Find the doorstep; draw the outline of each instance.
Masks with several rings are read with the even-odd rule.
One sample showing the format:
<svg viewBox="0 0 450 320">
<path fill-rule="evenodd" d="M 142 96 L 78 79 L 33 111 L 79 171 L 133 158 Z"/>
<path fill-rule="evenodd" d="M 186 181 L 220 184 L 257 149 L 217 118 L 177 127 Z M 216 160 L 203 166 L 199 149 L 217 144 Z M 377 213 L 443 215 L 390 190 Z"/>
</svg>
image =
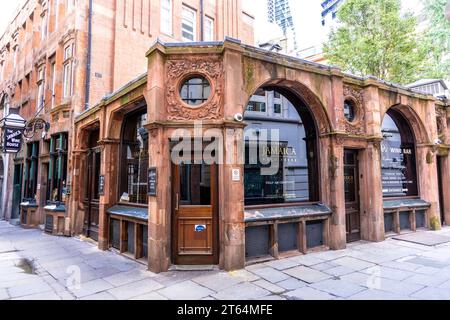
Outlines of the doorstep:
<svg viewBox="0 0 450 320">
<path fill-rule="evenodd" d="M 191 271 L 213 271 L 220 270 L 218 266 L 214 265 L 172 265 L 169 269 L 169 271 L 180 271 L 184 272 Z"/>
</svg>

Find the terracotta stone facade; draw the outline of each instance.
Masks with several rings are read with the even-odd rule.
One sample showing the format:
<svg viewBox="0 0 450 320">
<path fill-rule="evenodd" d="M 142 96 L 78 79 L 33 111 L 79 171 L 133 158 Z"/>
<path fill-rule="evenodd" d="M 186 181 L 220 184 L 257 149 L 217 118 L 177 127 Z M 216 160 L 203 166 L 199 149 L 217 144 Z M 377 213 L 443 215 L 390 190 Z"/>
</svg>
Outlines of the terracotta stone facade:
<svg viewBox="0 0 450 320">
<path fill-rule="evenodd" d="M 139 206 L 148 212 L 148 219 L 141 222 L 148 227 L 148 264 L 151 271 L 158 272 L 166 271 L 173 264 L 175 247 L 173 220 L 177 204 L 174 199 L 173 171 L 170 142 L 175 131 L 181 128 L 193 133 L 196 124 L 201 120 L 203 133 L 213 128 L 223 135 L 222 151 L 227 163 L 218 165 L 217 202 L 219 266 L 229 271 L 243 267 L 246 261 L 246 230 L 252 225 L 268 225 L 270 231 L 269 244 L 271 257 L 280 258 L 277 230 L 284 221 L 283 212 L 302 211 L 301 216 L 288 220 L 299 224 L 298 234 L 301 252 L 308 253 L 306 230 L 315 216 L 324 219 L 322 248 L 335 250 L 346 248 L 346 205 L 344 173 L 344 150 L 354 150 L 357 154 L 358 162 L 360 238 L 369 241 L 382 241 L 390 234 L 386 230 L 386 214 L 392 214 L 394 232 L 402 232 L 402 212 L 406 210 L 409 215 L 409 228 L 416 231 L 416 213 L 421 209 L 426 213 L 422 227 L 438 229 L 442 223 L 450 223 L 450 152 L 450 111 L 443 102 L 373 78 L 360 78 L 345 74 L 338 69 L 308 62 L 268 52 L 229 39 L 224 42 L 206 45 L 166 44 L 157 41 L 147 53 L 149 72 L 76 118 L 73 162 L 73 186 L 69 216 L 74 234 L 82 232 L 84 218 L 88 209 L 83 204 L 86 163 L 89 147 L 86 143 L 93 131 L 98 130 L 101 156 L 100 174 L 104 180 L 104 193 L 99 200 L 99 248 L 108 249 L 111 245 L 109 210 L 120 203 L 118 186 L 120 167 L 124 165 L 120 158 L 121 130 L 125 116 L 139 107 L 146 106 L 147 120 L 145 127 L 149 135 L 149 167 L 157 170 L 156 196 L 148 196 L 148 206 Z M 261 87 L 275 89 L 294 99 L 300 99 L 309 110 L 317 132 L 318 198 L 314 203 L 275 206 L 281 215 L 259 222 L 249 219 L 251 212 L 271 214 L 271 206 L 244 206 L 244 166 L 239 160 L 239 142 L 243 139 L 246 122 L 235 121 L 237 113 L 244 115 L 250 98 Z M 409 125 L 414 135 L 418 192 L 417 196 L 390 200 L 383 197 L 382 176 L 382 123 L 389 112 L 397 113 Z M 180 86 L 189 75 L 201 75 L 211 83 L 211 97 L 199 107 L 191 108 L 180 99 Z M 354 119 L 348 122 L 344 114 L 344 102 L 350 100 L 354 103 Z M 317 214 L 322 205 L 330 209 Z M 440 165 L 441 179 L 438 179 L 438 161 Z"/>
<path fill-rule="evenodd" d="M 2 197 L 0 218 L 17 221 L 21 212 L 19 204 L 31 203 L 29 226 L 36 226 L 46 222 L 46 215 L 53 215 L 54 234 L 72 235 L 70 215 L 71 195 L 79 187 L 72 181 L 72 172 L 76 172 L 73 162 L 76 138 L 73 131 L 75 118 L 84 111 L 141 74 L 146 73 L 147 65 L 145 53 L 152 42 L 159 38 L 167 42 L 183 41 L 181 21 L 183 7 L 195 12 L 194 31 L 194 40 L 200 41 L 202 36 L 201 26 L 202 16 L 211 20 L 211 40 L 220 40 L 228 36 L 242 39 L 246 43 L 253 44 L 253 17 L 242 9 L 240 0 L 207 1 L 179 0 L 170 1 L 170 22 L 172 33 L 162 33 L 162 1 L 106 0 L 68 0 L 27 0 L 17 11 L 6 31 L 0 38 L 0 114 L 7 115 L 10 108 L 18 108 L 22 117 L 29 121 L 37 117 L 50 123 L 50 130 L 42 140 L 41 131 L 26 143 L 22 151 L 16 156 L 3 155 L 0 184 Z M 49 181 L 52 163 L 51 137 L 57 137 L 62 133 L 67 134 L 67 147 L 62 151 L 67 153 L 67 164 L 65 168 L 65 178 L 61 178 L 59 189 L 64 189 L 63 193 L 50 211 L 44 209 L 55 191 L 56 182 Z M 28 170 L 26 162 L 28 147 L 33 142 L 39 142 L 36 182 L 34 180 L 35 193 L 29 195 L 30 199 L 25 195 Z M 91 15 L 92 19 L 91 30 L 88 22 Z M 59 149 L 54 150 L 55 157 Z"/>
</svg>

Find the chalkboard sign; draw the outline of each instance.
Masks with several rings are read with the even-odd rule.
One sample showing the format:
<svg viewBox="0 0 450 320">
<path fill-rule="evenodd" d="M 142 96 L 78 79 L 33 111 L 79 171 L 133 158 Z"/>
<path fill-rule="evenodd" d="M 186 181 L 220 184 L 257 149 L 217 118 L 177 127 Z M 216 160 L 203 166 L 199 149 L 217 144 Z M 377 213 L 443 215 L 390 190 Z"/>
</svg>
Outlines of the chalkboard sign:
<svg viewBox="0 0 450 320">
<path fill-rule="evenodd" d="M 98 189 L 99 195 L 104 195 L 105 187 L 105 177 L 104 175 L 100 175 L 99 178 L 99 184 Z"/>
<path fill-rule="evenodd" d="M 151 196 L 157 196 L 157 169 L 155 168 L 150 168 L 148 171 L 148 195 Z"/>
</svg>

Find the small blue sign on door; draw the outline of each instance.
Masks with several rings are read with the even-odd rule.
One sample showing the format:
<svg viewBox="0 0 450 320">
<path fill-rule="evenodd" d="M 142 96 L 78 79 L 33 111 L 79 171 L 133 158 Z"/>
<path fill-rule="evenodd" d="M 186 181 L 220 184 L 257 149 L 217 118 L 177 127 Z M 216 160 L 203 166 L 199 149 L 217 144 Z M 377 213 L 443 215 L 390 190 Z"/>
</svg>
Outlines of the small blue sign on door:
<svg viewBox="0 0 450 320">
<path fill-rule="evenodd" d="M 195 225 L 195 232 L 202 232 L 206 230 L 206 225 Z"/>
</svg>

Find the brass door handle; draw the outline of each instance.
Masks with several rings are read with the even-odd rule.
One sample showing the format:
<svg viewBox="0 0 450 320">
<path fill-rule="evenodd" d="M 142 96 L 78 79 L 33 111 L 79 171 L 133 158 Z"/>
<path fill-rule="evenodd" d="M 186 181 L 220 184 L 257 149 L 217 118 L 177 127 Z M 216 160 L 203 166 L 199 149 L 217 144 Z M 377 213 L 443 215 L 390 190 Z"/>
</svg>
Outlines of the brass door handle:
<svg viewBox="0 0 450 320">
<path fill-rule="evenodd" d="M 177 192 L 176 196 L 176 200 L 175 209 L 177 212 L 179 209 L 179 195 Z"/>
</svg>

